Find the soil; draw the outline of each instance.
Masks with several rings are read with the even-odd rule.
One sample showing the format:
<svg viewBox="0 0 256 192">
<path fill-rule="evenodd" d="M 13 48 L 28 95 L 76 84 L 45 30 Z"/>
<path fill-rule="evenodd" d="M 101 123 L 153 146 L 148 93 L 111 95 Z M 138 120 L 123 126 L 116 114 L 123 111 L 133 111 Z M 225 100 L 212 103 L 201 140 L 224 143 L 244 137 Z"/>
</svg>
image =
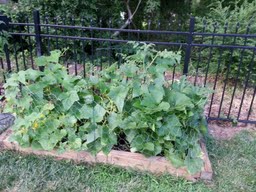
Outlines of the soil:
<svg viewBox="0 0 256 192">
<path fill-rule="evenodd" d="M 213 136 L 214 138 L 224 140 L 228 140 L 232 138 L 238 134 L 243 131 L 251 131 L 256 133 L 256 125 L 250 124 L 246 125 L 248 126 L 243 126 L 225 127 L 221 127 L 216 124 L 211 124 L 211 122 L 208 126 L 209 130 L 209 134 Z"/>
</svg>

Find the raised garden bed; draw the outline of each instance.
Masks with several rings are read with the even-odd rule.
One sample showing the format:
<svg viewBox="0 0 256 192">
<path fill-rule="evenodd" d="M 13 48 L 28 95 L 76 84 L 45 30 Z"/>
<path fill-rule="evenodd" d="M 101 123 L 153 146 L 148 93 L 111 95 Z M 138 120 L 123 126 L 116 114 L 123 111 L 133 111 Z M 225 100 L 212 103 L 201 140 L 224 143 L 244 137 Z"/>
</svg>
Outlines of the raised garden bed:
<svg viewBox="0 0 256 192">
<path fill-rule="evenodd" d="M 85 78 L 70 76 L 65 69 L 59 62 L 61 52 L 57 50 L 51 52 L 50 56 L 37 57 L 36 64 L 44 67 L 44 71 L 30 69 L 13 74 L 8 79 L 4 86 L 6 102 L 4 112 L 14 114 L 16 119 L 12 129 L 13 133 L 12 140 L 18 143 L 11 143 L 8 139 L 11 133 L 7 132 L 2 137 L 2 146 L 7 149 L 20 151 L 26 153 L 34 153 L 40 155 L 50 155 L 60 159 L 71 159 L 78 162 L 101 163 L 111 164 L 151 172 L 156 174 L 167 173 L 177 176 L 182 176 L 190 180 L 203 179 L 211 179 L 212 173 L 204 144 L 199 141 L 207 132 L 207 122 L 203 112 L 210 90 L 204 87 L 195 86 L 187 81 L 185 76 L 171 83 L 165 79 L 165 72 L 172 67 L 180 63 L 181 57 L 180 52 L 165 51 L 156 51 L 152 45 L 132 43 L 133 54 L 124 56 L 125 62 L 121 67 L 114 64 Z M 31 146 L 31 149 L 23 149 L 19 147 Z M 60 155 L 59 151 L 67 152 Z"/>
<path fill-rule="evenodd" d="M 84 151 L 67 151 L 61 154 L 54 150 L 50 151 L 36 150 L 31 149 L 33 148 L 24 148 L 20 147 L 17 143 L 8 141 L 12 133 L 11 129 L 8 129 L 0 135 L 0 149 L 17 151 L 26 154 L 33 154 L 41 156 L 50 156 L 55 158 L 58 160 L 66 159 L 75 161 L 76 162 L 96 163 L 100 163 L 118 166 L 126 168 L 130 168 L 135 170 L 146 171 L 156 174 L 168 174 L 172 175 L 186 178 L 188 180 L 195 181 L 200 179 L 203 180 L 211 180 L 213 173 L 211 165 L 204 142 L 201 141 L 200 144 L 202 152 L 202 158 L 204 162 L 204 165 L 201 171 L 193 175 L 189 174 L 186 168 L 175 168 L 166 158 L 157 156 L 148 158 L 141 154 L 137 153 L 127 152 L 123 151 L 113 150 L 107 155 L 105 155 L 101 152 L 94 156 L 88 152 Z"/>
</svg>

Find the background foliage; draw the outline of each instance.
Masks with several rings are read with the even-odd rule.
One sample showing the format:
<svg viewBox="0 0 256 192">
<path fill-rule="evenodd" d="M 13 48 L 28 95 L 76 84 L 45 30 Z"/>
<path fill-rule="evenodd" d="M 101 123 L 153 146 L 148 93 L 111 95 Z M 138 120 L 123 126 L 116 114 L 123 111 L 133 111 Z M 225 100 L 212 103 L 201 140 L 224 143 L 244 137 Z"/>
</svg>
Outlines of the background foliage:
<svg viewBox="0 0 256 192">
<path fill-rule="evenodd" d="M 242 1 L 229 2 L 222 0 L 224 1 L 218 1 L 209 5 L 210 9 L 208 13 L 203 17 L 197 17 L 196 22 L 197 20 L 197 31 L 203 31 L 211 33 L 220 33 L 243 34 L 256 34 L 256 1 L 250 1 L 246 0 Z M 249 83 L 250 82 L 252 86 L 255 82 L 256 76 L 256 67 L 254 64 L 254 57 L 253 50 L 233 49 L 228 48 L 224 49 L 215 49 L 208 48 L 204 49 L 201 49 L 202 53 L 202 61 L 199 65 L 204 74 L 207 69 L 207 65 L 208 59 L 212 54 L 210 69 L 210 73 L 216 74 L 218 70 L 219 74 L 228 74 L 230 79 L 236 79 L 243 84 L 246 78 L 250 73 Z M 206 44 L 216 44 L 233 45 L 250 46 L 254 47 L 256 44 L 255 38 L 233 37 L 214 37 L 210 36 L 203 39 L 197 39 L 194 41 L 202 41 Z M 220 66 L 218 67 L 219 60 L 221 60 Z"/>
<path fill-rule="evenodd" d="M 169 30 L 169 22 L 174 22 L 176 26 L 170 26 L 174 30 L 179 29 L 179 22 L 186 24 L 191 13 L 197 17 L 196 31 L 201 31 L 221 33 L 256 34 L 256 1 L 248 0 L 233 1 L 227 0 L 218 1 L 200 0 L 184 0 L 180 1 L 168 0 L 151 0 L 131 1 L 127 0 L 121 1 L 107 1 L 103 0 L 83 1 L 69 1 L 65 0 L 59 1 L 44 1 L 40 0 L 36 1 L 22 0 L 12 2 L 6 5 L 1 5 L 0 9 L 14 20 L 24 21 L 25 17 L 32 16 L 32 11 L 36 8 L 41 10 L 42 15 L 47 15 L 54 22 L 58 22 L 63 23 L 64 20 L 72 25 L 100 25 L 104 27 L 128 27 L 124 25 L 129 18 L 129 10 L 133 13 L 132 21 L 128 28 L 147 29 L 149 26 L 148 20 L 151 20 L 151 28 Z M 202 53 L 201 60 L 199 64 L 200 71 L 203 75 L 208 71 L 212 74 L 216 74 L 217 70 L 221 74 L 229 74 L 229 79 L 237 79 L 244 83 L 248 73 L 251 72 L 250 84 L 254 83 L 256 76 L 256 70 L 255 65 L 251 64 L 252 56 L 252 51 L 245 51 L 237 49 L 233 51 L 229 49 L 224 50 L 207 48 L 200 49 Z M 74 54 L 71 49 L 66 52 L 73 61 L 76 53 L 79 58 L 84 52 L 89 55 L 99 47 L 107 49 L 110 44 L 104 44 L 94 43 L 93 48 L 91 42 L 87 41 L 83 42 L 64 42 L 59 42 L 59 47 L 64 48 L 80 47 L 83 43 L 83 49 L 79 49 Z M 229 37 L 225 38 L 219 37 L 215 37 L 214 42 L 216 44 L 256 46 L 255 38 L 237 38 Z M 164 36 L 158 37 L 154 36 L 144 37 L 141 35 L 141 39 L 150 38 L 150 40 L 161 40 L 175 42 L 181 42 L 186 41 L 182 38 L 177 36 L 168 37 Z M 72 31 L 61 31 L 61 28 L 57 33 L 55 30 L 49 32 L 52 34 L 82 35 L 80 31 L 76 32 Z M 203 39 L 195 39 L 196 42 L 202 42 L 208 44 L 212 43 L 212 37 L 207 37 Z M 93 37 L 109 37 L 114 34 L 94 32 Z M 13 39 L 10 42 L 14 41 L 19 42 L 24 41 L 23 49 L 30 49 L 27 40 Z M 44 52 L 49 43 L 43 38 Z M 91 36 L 92 32 L 83 32 L 85 36 Z M 198 59 L 198 50 L 196 47 L 194 55 Z M 127 38 L 125 34 L 121 35 L 116 38 Z M 187 30 L 188 26 L 185 24 L 181 29 Z M 221 65 L 217 65 L 221 54 Z M 53 45 L 55 40 L 51 39 L 50 41 Z M 117 49 L 123 49 L 121 44 Z M 134 38 L 137 38 L 137 34 L 133 34 Z M 208 67 L 209 57 L 211 63 Z M 193 62 L 192 58 L 192 66 L 195 67 Z M 161 25 L 157 20 L 161 20 Z M 101 24 L 98 23 L 101 19 Z M 17 50 L 21 49 L 18 46 Z M 28 29 L 24 28 L 24 31 Z"/>
</svg>

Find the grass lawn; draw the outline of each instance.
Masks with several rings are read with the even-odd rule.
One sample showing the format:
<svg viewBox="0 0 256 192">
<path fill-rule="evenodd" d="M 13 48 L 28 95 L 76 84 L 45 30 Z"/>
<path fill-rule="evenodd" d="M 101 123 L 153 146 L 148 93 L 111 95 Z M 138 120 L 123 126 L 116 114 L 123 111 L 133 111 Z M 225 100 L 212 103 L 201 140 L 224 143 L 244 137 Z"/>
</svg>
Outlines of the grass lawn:
<svg viewBox="0 0 256 192">
<path fill-rule="evenodd" d="M 145 191 L 180 192 L 199 191 L 214 191 L 218 192 L 227 191 L 231 192 L 242 191 L 249 192 L 256 191 L 256 133 L 242 133 L 237 137 L 229 141 L 217 141 L 209 138 L 207 145 L 210 158 L 212 162 L 215 173 L 213 182 L 209 183 L 198 182 L 194 183 L 188 182 L 184 180 L 169 176 L 164 176 L 158 177 L 145 173 L 139 173 L 134 171 L 111 167 L 102 165 L 92 166 L 84 164 L 76 165 L 71 162 L 63 161 L 57 161 L 47 158 L 40 158 L 33 156 L 23 156 L 17 153 L 4 151 L 0 153 L 0 191 L 22 191 L 26 192 L 33 191 L 80 191 L 101 191 L 105 192 L 120 191 L 136 191 L 140 192 Z"/>
</svg>

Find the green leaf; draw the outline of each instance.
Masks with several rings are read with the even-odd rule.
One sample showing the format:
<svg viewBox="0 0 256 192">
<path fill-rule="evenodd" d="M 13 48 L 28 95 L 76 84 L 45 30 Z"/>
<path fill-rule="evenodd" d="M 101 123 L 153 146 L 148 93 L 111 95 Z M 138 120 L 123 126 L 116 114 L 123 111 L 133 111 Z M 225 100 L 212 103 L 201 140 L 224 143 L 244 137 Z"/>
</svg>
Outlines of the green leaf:
<svg viewBox="0 0 256 192">
<path fill-rule="evenodd" d="M 46 77 L 45 75 L 42 79 L 41 77 L 41 82 L 42 80 L 45 84 L 50 85 L 55 85 L 57 83 L 57 79 L 55 75 L 51 72 L 49 72 Z"/>
<path fill-rule="evenodd" d="M 120 69 L 127 77 L 131 77 L 135 76 L 137 71 L 138 71 L 139 68 L 134 64 L 129 64 L 125 65 L 121 65 Z"/>
<path fill-rule="evenodd" d="M 42 109 L 42 111 L 50 111 L 54 109 L 55 108 L 54 104 L 53 104 L 49 102 L 50 103 L 45 104 Z"/>
<path fill-rule="evenodd" d="M 88 150 L 91 154 L 95 155 L 102 150 L 102 147 L 100 139 L 98 139 L 93 142 L 86 145 Z"/>
<path fill-rule="evenodd" d="M 144 107 L 153 108 L 155 108 L 157 103 L 156 102 L 154 98 L 151 94 L 147 93 L 149 94 L 145 94 L 143 99 L 140 104 Z M 139 108 L 138 105 L 137 108 Z"/>
<path fill-rule="evenodd" d="M 95 85 L 99 82 L 99 78 L 96 76 L 90 76 L 90 82 L 94 85 Z"/>
<path fill-rule="evenodd" d="M 51 139 L 48 135 L 48 137 L 41 137 L 39 141 L 38 141 L 41 145 L 44 150 L 49 150 L 47 151 L 53 150 L 56 145 L 58 141 L 58 138 L 52 135 Z"/>
<path fill-rule="evenodd" d="M 26 84 L 26 79 L 25 75 L 26 77 L 26 72 L 25 71 L 20 71 L 18 74 L 18 76 L 17 80 L 23 84 Z"/>
<path fill-rule="evenodd" d="M 158 130 L 158 132 L 159 136 L 172 135 L 176 137 L 180 137 L 182 134 L 181 125 L 182 127 L 182 125 L 179 120 L 177 116 L 175 115 L 170 115 L 172 116 L 165 117 L 165 122 Z"/>
<path fill-rule="evenodd" d="M 99 129 L 95 129 L 97 130 L 94 130 L 87 134 L 86 139 L 86 143 L 88 144 L 93 142 L 98 139 L 101 135 L 101 131 Z"/>
<path fill-rule="evenodd" d="M 200 130 L 203 135 L 204 133 L 204 135 L 208 133 L 208 124 L 205 118 L 201 118 L 199 121 L 199 130 Z"/>
<path fill-rule="evenodd" d="M 170 91 L 168 97 L 169 103 L 173 109 L 180 111 L 182 111 L 186 110 L 186 107 L 191 108 L 195 107 L 194 106 L 193 103 L 192 103 L 190 98 L 185 95 L 185 94 L 174 91 Z"/>
<path fill-rule="evenodd" d="M 40 72 L 41 71 L 31 69 L 27 69 L 29 70 L 26 70 L 26 75 L 28 80 L 30 80 L 34 81 L 43 74 Z"/>
<path fill-rule="evenodd" d="M 80 149 L 82 145 L 82 141 L 81 138 L 76 138 L 74 141 L 69 143 L 70 148 L 76 150 Z"/>
<path fill-rule="evenodd" d="M 163 102 L 165 101 L 162 102 L 157 106 L 153 109 L 152 110 L 151 112 L 155 112 L 153 113 L 160 111 L 168 111 L 170 108 L 170 104 L 167 102 Z"/>
<path fill-rule="evenodd" d="M 162 86 L 154 85 L 150 85 L 149 87 L 149 91 L 153 98 L 155 99 L 156 103 L 160 103 L 162 101 L 164 94 L 164 90 Z"/>
<path fill-rule="evenodd" d="M 185 161 L 184 161 L 189 173 L 192 174 L 194 174 L 198 172 L 202 169 L 203 165 L 203 163 L 202 159 L 198 158 L 191 158 L 188 156 L 186 156 Z"/>
<path fill-rule="evenodd" d="M 121 122 L 120 127 L 125 130 L 128 129 L 135 129 L 137 128 L 137 124 L 134 116 L 130 116 L 126 118 Z"/>
<path fill-rule="evenodd" d="M 132 148 L 134 152 L 136 151 L 140 151 L 143 150 L 145 142 L 147 138 L 146 137 L 148 136 L 144 135 L 141 134 L 136 136 L 135 137 L 130 144 L 131 144 L 131 148 Z"/>
<path fill-rule="evenodd" d="M 37 150 L 42 150 L 43 149 L 41 144 L 37 141 L 33 140 L 31 144 L 32 149 Z"/>
<path fill-rule="evenodd" d="M 159 104 L 162 100 L 165 93 L 164 94 L 164 90 L 162 86 L 156 85 L 152 85 L 152 83 L 149 87 L 149 93 L 145 93 L 144 96 L 143 100 L 142 100 L 141 104 L 147 107 L 154 108 L 155 108 L 157 104 Z"/>
<path fill-rule="evenodd" d="M 87 104 L 92 104 L 94 100 L 94 99 L 93 95 L 88 95 L 84 97 L 86 105 Z"/>
<path fill-rule="evenodd" d="M 28 96 L 24 97 L 23 97 L 18 100 L 17 103 L 19 107 L 24 107 L 22 108 L 29 109 L 31 106 L 31 104 L 33 101 L 32 97 Z"/>
<path fill-rule="evenodd" d="M 106 113 L 106 111 L 101 105 L 97 104 L 94 108 L 94 110 L 92 110 L 91 119 L 96 122 L 101 122 L 103 119 Z"/>
<path fill-rule="evenodd" d="M 124 86 L 125 85 L 120 85 L 116 87 L 112 86 L 108 95 L 113 101 L 117 107 L 120 113 L 121 112 L 123 111 L 124 104 L 124 101 L 127 95 L 129 88 Z"/>
<path fill-rule="evenodd" d="M 173 149 L 169 149 L 171 150 L 166 150 L 165 153 L 165 157 L 170 161 L 171 161 L 172 164 L 176 167 L 180 167 L 184 166 L 184 160 L 177 154 L 173 152 Z"/>
<path fill-rule="evenodd" d="M 73 127 L 77 122 L 77 118 L 75 116 L 71 116 L 67 115 L 64 117 L 64 120 L 62 120 L 63 125 L 65 125 L 67 127 Z"/>
<path fill-rule="evenodd" d="M 122 120 L 122 119 L 121 115 L 114 112 L 111 112 L 108 117 L 108 125 L 111 130 L 113 130 L 121 124 Z"/>
<path fill-rule="evenodd" d="M 138 133 L 136 130 L 132 130 L 128 129 L 129 130 L 124 130 L 126 137 L 127 140 L 130 144 L 132 141 Z"/>
<path fill-rule="evenodd" d="M 133 96 L 132 97 L 134 98 L 140 96 L 142 93 L 141 87 L 141 83 L 137 81 L 136 80 L 133 84 Z"/>
<path fill-rule="evenodd" d="M 67 97 L 66 98 L 62 100 L 62 104 L 65 110 L 69 110 L 74 103 L 79 100 L 79 99 L 78 95 L 76 91 L 73 90 L 67 93 Z"/>
<path fill-rule="evenodd" d="M 144 144 L 144 150 L 152 151 L 152 153 L 155 149 L 155 147 L 153 143 L 152 142 L 148 142 Z"/>
<path fill-rule="evenodd" d="M 41 56 L 36 58 L 35 57 L 35 61 L 36 65 L 40 67 L 41 66 L 46 66 L 48 62 L 47 61 L 47 57 L 45 56 Z"/>
<path fill-rule="evenodd" d="M 50 56 L 47 56 L 46 58 L 48 62 L 57 63 L 59 63 L 59 59 L 61 54 L 61 51 L 59 50 L 55 50 L 50 52 Z"/>
<path fill-rule="evenodd" d="M 101 144 L 103 147 L 102 149 L 105 154 L 108 154 L 112 148 L 117 142 L 117 138 L 114 132 L 111 132 L 107 127 L 103 127 L 102 129 L 101 140 Z"/>
<path fill-rule="evenodd" d="M 36 98 L 36 99 L 40 98 L 38 99 L 42 99 L 44 98 L 44 94 L 43 90 L 44 88 L 44 84 L 36 83 L 38 84 L 32 84 L 28 86 L 27 85 L 27 89 L 33 93 L 33 96 L 37 97 Z"/>
</svg>

